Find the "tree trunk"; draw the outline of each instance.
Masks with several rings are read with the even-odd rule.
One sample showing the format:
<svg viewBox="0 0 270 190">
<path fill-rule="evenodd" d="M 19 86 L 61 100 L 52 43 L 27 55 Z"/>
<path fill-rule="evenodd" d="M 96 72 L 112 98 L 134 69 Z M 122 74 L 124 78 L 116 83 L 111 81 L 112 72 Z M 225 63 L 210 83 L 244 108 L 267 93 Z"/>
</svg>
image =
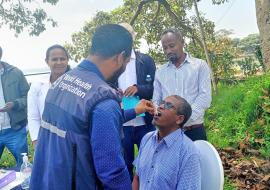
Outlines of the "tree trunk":
<svg viewBox="0 0 270 190">
<path fill-rule="evenodd" d="M 255 0 L 256 8 L 257 24 L 259 29 L 261 42 L 262 54 L 264 63 L 266 70 L 270 70 L 270 0 Z"/>
<path fill-rule="evenodd" d="M 194 0 L 194 4 L 196 13 L 199 26 L 202 39 L 203 47 L 206 57 L 208 63 L 211 71 L 211 80 L 214 93 L 216 93 L 216 83 L 212 70 L 212 65 L 211 61 L 209 57 L 208 49 L 207 49 L 205 36 L 204 31 L 204 29 L 202 25 L 201 20 L 199 13 L 197 4 L 197 0 Z"/>
</svg>

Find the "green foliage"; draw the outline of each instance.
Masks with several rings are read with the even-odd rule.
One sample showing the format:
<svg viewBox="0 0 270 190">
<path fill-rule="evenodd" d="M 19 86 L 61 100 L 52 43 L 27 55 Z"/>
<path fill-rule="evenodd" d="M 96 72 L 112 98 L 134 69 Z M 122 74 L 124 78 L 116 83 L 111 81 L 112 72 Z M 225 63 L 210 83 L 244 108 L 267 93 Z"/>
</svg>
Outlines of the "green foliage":
<svg viewBox="0 0 270 190">
<path fill-rule="evenodd" d="M 38 6 L 35 8 L 31 9 L 30 7 L 33 7 L 33 4 L 30 6 L 30 3 L 37 2 L 33 0 L 12 1 L 8 0 L 2 0 L 0 4 L 0 28 L 4 25 L 8 25 L 10 30 L 14 30 L 16 36 L 25 30 L 27 30 L 30 36 L 37 36 L 41 33 L 46 30 L 46 28 L 45 23 L 49 23 L 54 27 L 58 24 L 51 18 L 49 18 L 44 10 Z M 52 5 L 54 5 L 59 1 L 57 0 L 44 0 L 41 2 L 46 3 L 48 3 Z"/>
<path fill-rule="evenodd" d="M 224 188 L 222 189 L 227 190 L 236 190 L 236 189 L 233 184 L 228 177 L 225 177 L 224 186 Z"/>
<path fill-rule="evenodd" d="M 2 155 L 0 164 L 0 168 L 8 168 L 12 167 L 16 165 L 16 163 L 15 159 L 11 153 L 5 148 Z"/>
<path fill-rule="evenodd" d="M 256 48 L 259 44 L 260 46 L 260 38 L 259 34 L 249 34 L 248 36 L 241 39 L 237 45 L 239 46 L 239 47 L 246 55 L 255 54 L 256 50 Z"/>
<path fill-rule="evenodd" d="M 188 16 L 188 11 L 190 11 L 193 5 L 193 0 L 179 0 L 181 1 L 168 0 L 171 9 L 177 17 L 177 20 L 170 15 L 164 6 L 159 6 L 156 1 L 144 5 L 133 26 L 137 34 L 135 44 L 135 49 L 137 49 L 140 45 L 139 39 L 145 39 L 149 46 L 149 53 L 157 63 L 166 61 L 159 42 L 161 34 L 165 29 L 172 28 L 178 28 L 186 39 L 186 41 L 194 41 L 199 42 L 195 38 L 199 39 L 199 26 L 198 28 L 197 18 Z M 124 4 L 108 13 L 97 13 L 93 19 L 86 23 L 81 31 L 72 35 L 72 42 L 65 45 L 70 52 L 72 59 L 78 61 L 86 56 L 89 48 L 89 43 L 93 32 L 92 28 L 108 22 L 115 23 L 130 22 L 135 14 L 140 1 L 134 0 L 124 0 Z M 208 39 L 212 38 L 214 31 L 214 23 L 202 17 L 202 22 L 206 32 L 206 38 Z M 196 45 L 191 53 L 197 52 L 197 48 L 201 48 L 200 45 Z M 98 23 L 97 20 L 103 21 Z"/>
<path fill-rule="evenodd" d="M 269 111 L 267 117 L 263 115 L 262 108 L 261 99 L 260 97 L 263 93 L 262 89 L 268 89 L 270 84 L 270 72 L 262 76 L 252 77 L 245 81 L 234 86 L 229 86 L 219 85 L 218 95 L 213 97 L 212 107 L 207 111 L 206 116 L 206 125 L 208 129 L 208 136 L 210 141 L 217 146 L 222 148 L 230 146 L 237 147 L 239 142 L 241 142 L 247 135 L 247 134 L 251 135 L 250 142 L 251 140 L 251 145 L 255 147 L 256 143 L 256 139 L 260 138 L 264 139 L 269 142 L 270 135 L 269 130 L 270 118 Z M 266 143 L 260 146 L 262 152 L 269 153 L 269 144 Z M 265 118 L 263 124 L 259 127 L 256 121 L 261 117 Z M 267 105 L 270 104 L 270 99 Z M 268 122 L 269 117 L 269 124 Z"/>
<path fill-rule="evenodd" d="M 270 153 L 270 86 L 266 87 L 268 88 L 263 88 L 262 93 L 262 94 L 259 98 L 258 105 L 257 103 L 257 108 L 258 116 L 255 122 L 252 123 L 252 132 L 254 135 L 254 139 L 251 139 L 252 146 L 257 147 L 255 148 L 260 149 L 261 154 L 266 157 L 269 157 Z"/>
<path fill-rule="evenodd" d="M 216 36 L 209 40 L 208 39 L 207 45 L 209 53 L 209 56 L 212 62 L 212 69 L 214 76 L 216 79 L 221 78 L 231 78 L 234 76 L 235 72 L 235 64 L 234 59 L 238 57 L 239 55 L 239 50 L 235 47 L 234 47 L 232 39 L 227 36 L 229 34 L 222 32 L 218 32 Z M 203 49 L 195 48 L 195 44 L 191 42 L 188 46 L 188 50 L 194 54 L 198 57 L 205 59 L 205 55 Z"/>
<path fill-rule="evenodd" d="M 87 57 L 88 53 L 89 55 L 90 43 L 91 39 L 96 28 L 97 27 L 103 24 L 109 23 L 113 23 L 113 19 L 109 13 L 104 12 L 100 11 L 96 15 L 90 22 L 86 22 L 84 26 L 80 32 L 72 34 L 72 40 L 73 44 L 65 44 L 65 46 L 71 56 L 71 59 L 75 60 L 77 62 L 83 58 Z"/>
<path fill-rule="evenodd" d="M 210 57 L 213 63 L 212 69 L 214 74 L 215 78 L 231 78 L 234 76 L 235 72 L 234 65 L 235 65 L 234 60 L 236 58 L 240 55 L 238 49 L 233 46 L 233 42 L 231 38 L 224 34 L 225 35 L 218 34 L 215 39 L 211 42 L 208 43 Z"/>
<path fill-rule="evenodd" d="M 239 60 L 237 60 L 237 64 L 239 65 L 245 76 L 249 76 L 253 75 L 257 73 L 261 67 L 261 65 L 254 60 L 253 57 L 249 56 Z"/>
<path fill-rule="evenodd" d="M 245 75 L 246 75 L 247 67 L 248 64 L 250 68 L 249 74 L 251 72 L 252 74 L 253 70 L 252 72 L 253 68 L 254 70 L 259 69 L 265 71 L 265 67 L 263 63 L 263 61 L 260 43 L 260 38 L 259 34 L 251 34 L 241 39 L 237 38 L 233 39 L 235 47 L 240 49 L 242 54 L 242 58 L 243 57 L 246 59 L 239 61 L 241 62 L 237 64 L 243 65 L 247 65 L 242 67 Z M 259 62 L 259 64 L 257 64 L 253 59 L 251 62 L 252 57 L 255 57 Z"/>
<path fill-rule="evenodd" d="M 193 5 L 193 0 L 181 0 L 177 2 L 172 0 L 168 0 L 171 9 L 177 17 L 177 19 L 171 16 L 166 8 L 155 1 L 144 5 L 135 21 L 134 28 L 137 34 L 135 45 L 136 50 L 140 45 L 139 39 L 145 39 L 150 49 L 148 53 L 152 56 L 157 63 L 164 63 L 166 59 L 159 42 L 160 40 L 161 33 L 166 29 L 175 27 L 181 31 L 187 43 L 185 48 L 191 55 L 205 60 L 206 59 L 204 51 L 201 45 L 196 38 L 200 36 L 198 21 L 195 16 L 187 16 Z M 254 34 L 250 35 L 242 40 L 238 39 L 233 40 L 228 36 L 232 34 L 231 30 L 223 29 L 214 34 L 214 23 L 206 19 L 202 15 L 201 19 L 205 32 L 206 41 L 212 63 L 212 70 L 216 79 L 229 79 L 234 77 L 238 68 L 236 62 L 241 54 L 240 45 L 244 50 L 251 51 L 248 47 L 258 43 L 258 35 Z M 85 24 L 81 31 L 72 35 L 72 42 L 65 45 L 71 55 L 72 59 L 78 62 L 79 61 L 87 56 L 89 52 L 90 40 L 96 27 L 106 23 L 111 23 L 130 22 L 137 11 L 140 1 L 130 0 L 125 0 L 123 5 L 109 12 L 98 12 L 93 19 Z M 246 59 L 240 60 L 238 64 L 246 76 L 254 74 L 258 69 L 257 62 L 251 61 L 251 57 Z M 220 1 L 216 1 L 213 3 L 222 3 L 226 2 L 222 0 Z M 191 27 L 191 31 L 187 29 Z"/>
<path fill-rule="evenodd" d="M 255 48 L 255 55 L 260 64 L 260 65 L 263 69 L 264 72 L 266 70 L 265 66 L 263 62 L 262 51 L 261 50 L 261 46 L 259 45 L 258 44 Z"/>
<path fill-rule="evenodd" d="M 219 80 L 220 79 L 229 79 L 234 78 L 235 74 L 239 74 L 239 68 L 241 71 L 245 76 L 250 76 L 256 74 L 258 71 L 265 70 L 262 57 L 261 50 L 259 43 L 259 34 L 252 34 L 242 39 L 234 38 L 236 39 L 231 39 L 229 36 L 234 33 L 230 30 L 222 29 L 215 33 L 214 37 L 208 38 L 207 43 L 208 50 L 210 58 L 212 62 L 212 70 L 215 78 Z M 205 55 L 202 48 L 198 47 L 196 43 L 189 43 L 187 47 L 188 51 L 193 53 L 197 57 L 205 59 Z M 256 58 L 260 61 L 254 60 L 256 52 Z"/>
</svg>

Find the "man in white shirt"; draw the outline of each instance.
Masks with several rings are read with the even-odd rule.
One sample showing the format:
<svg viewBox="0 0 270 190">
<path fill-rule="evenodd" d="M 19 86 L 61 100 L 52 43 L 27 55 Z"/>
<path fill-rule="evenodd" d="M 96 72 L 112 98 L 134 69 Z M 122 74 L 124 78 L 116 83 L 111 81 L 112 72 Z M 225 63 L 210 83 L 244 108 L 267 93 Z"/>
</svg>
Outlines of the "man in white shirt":
<svg viewBox="0 0 270 190">
<path fill-rule="evenodd" d="M 190 118 L 187 122 L 184 127 L 185 133 L 188 137 L 194 141 L 199 139 L 203 140 L 207 139 L 205 130 L 203 124 L 204 114 L 206 109 L 210 106 L 211 102 L 211 90 L 210 69 L 205 61 L 191 56 L 188 53 L 184 52 L 184 41 L 182 36 L 180 32 L 175 29 L 171 29 L 164 31 L 161 37 L 161 41 L 164 52 L 168 58 L 169 62 L 163 65 L 156 73 L 154 84 L 154 90 L 153 101 L 157 104 L 166 97 L 172 95 L 177 95 L 182 97 L 188 101 L 192 108 L 192 114 Z"/>
<path fill-rule="evenodd" d="M 131 55 L 130 63 L 127 64 L 125 72 L 119 77 L 117 86 L 123 91 L 124 95 L 122 105 L 125 110 L 125 104 L 131 104 L 141 99 L 145 99 L 150 100 L 153 94 L 153 84 L 156 67 L 153 59 L 148 55 L 137 52 L 136 53 L 133 48 Z M 124 155 L 125 161 L 127 165 L 131 179 L 133 178 L 133 171 L 134 151 L 134 143 L 139 147 L 142 137 L 147 133 L 155 129 L 151 122 L 153 118 L 149 113 L 145 113 L 145 116 L 138 117 L 124 124 L 123 131 L 124 129 L 124 137 L 123 141 L 124 151 Z M 120 25 L 127 29 L 131 34 L 134 41 L 135 37 L 135 32 L 132 27 L 127 23 L 122 23 L 118 25 Z"/>
</svg>

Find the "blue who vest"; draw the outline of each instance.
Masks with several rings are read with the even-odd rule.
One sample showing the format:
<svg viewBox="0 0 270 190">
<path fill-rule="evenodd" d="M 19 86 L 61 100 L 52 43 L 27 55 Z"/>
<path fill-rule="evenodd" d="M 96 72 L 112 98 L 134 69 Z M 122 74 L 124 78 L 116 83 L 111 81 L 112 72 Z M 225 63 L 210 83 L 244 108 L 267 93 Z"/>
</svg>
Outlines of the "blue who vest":
<svg viewBox="0 0 270 190">
<path fill-rule="evenodd" d="M 78 66 L 74 69 L 61 76 L 52 86 L 48 92 L 45 103 L 43 115 L 43 119 L 40 130 L 38 139 L 38 143 L 35 154 L 34 165 L 30 185 L 31 190 L 53 189 L 58 190 L 69 190 L 74 189 L 91 190 L 100 189 L 94 168 L 92 157 L 89 132 L 91 124 L 91 112 L 96 104 L 106 99 L 113 99 L 120 103 L 121 99 L 120 95 L 106 83 L 98 73 Z"/>
</svg>

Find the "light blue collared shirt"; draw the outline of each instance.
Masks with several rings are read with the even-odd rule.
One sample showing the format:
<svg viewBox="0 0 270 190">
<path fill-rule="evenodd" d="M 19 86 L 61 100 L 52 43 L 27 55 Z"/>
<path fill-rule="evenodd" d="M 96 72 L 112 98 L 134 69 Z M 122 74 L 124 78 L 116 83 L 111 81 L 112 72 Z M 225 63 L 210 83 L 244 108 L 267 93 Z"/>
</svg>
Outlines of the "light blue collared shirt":
<svg viewBox="0 0 270 190">
<path fill-rule="evenodd" d="M 157 104 L 162 100 L 171 95 L 178 95 L 182 97 L 187 100 L 190 104 L 192 108 L 192 114 L 190 118 L 184 126 L 189 126 L 203 123 L 203 119 L 205 110 L 210 106 L 211 102 L 211 88 L 210 69 L 207 63 L 203 60 L 191 57 L 189 54 L 186 54 L 186 58 L 184 62 L 177 68 L 174 64 L 170 63 L 161 66 L 161 68 L 157 70 L 155 77 L 154 86 L 153 101 Z"/>
<path fill-rule="evenodd" d="M 192 141 L 185 135 L 181 129 L 178 129 L 164 138 L 158 143 L 158 131 L 154 131 L 147 134 L 143 137 L 138 155 L 134 162 L 134 166 L 136 167 L 136 173 L 139 177 L 140 189 L 147 190 L 201 190 L 201 172 L 200 168 L 199 155 L 198 151 Z"/>
</svg>

